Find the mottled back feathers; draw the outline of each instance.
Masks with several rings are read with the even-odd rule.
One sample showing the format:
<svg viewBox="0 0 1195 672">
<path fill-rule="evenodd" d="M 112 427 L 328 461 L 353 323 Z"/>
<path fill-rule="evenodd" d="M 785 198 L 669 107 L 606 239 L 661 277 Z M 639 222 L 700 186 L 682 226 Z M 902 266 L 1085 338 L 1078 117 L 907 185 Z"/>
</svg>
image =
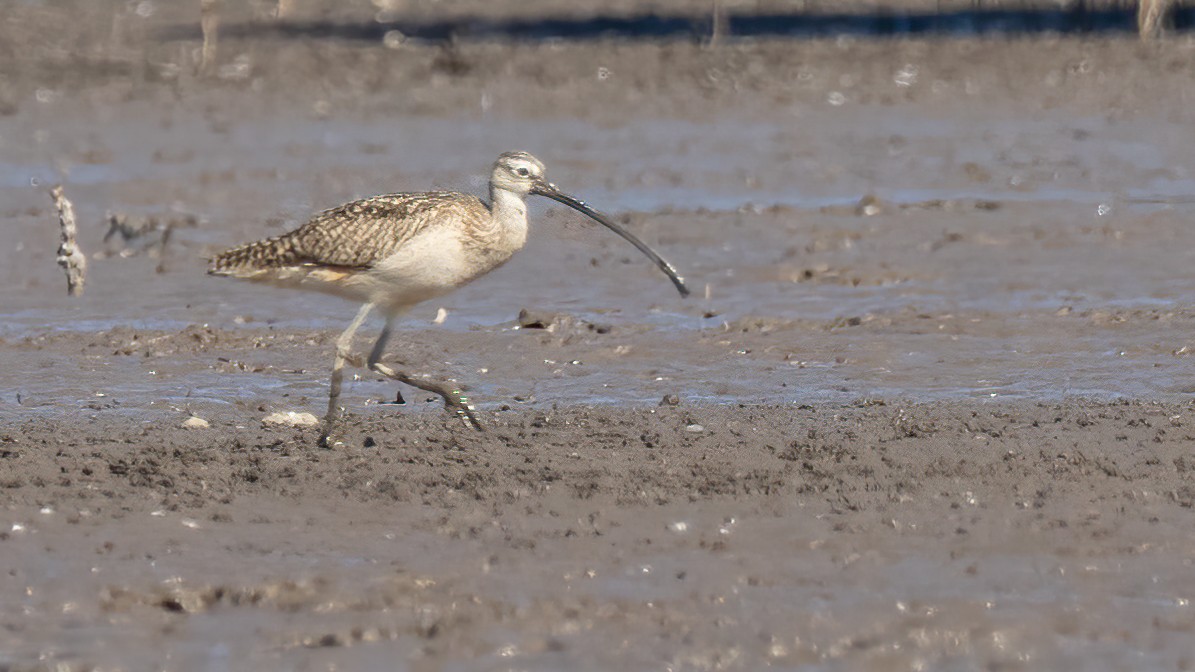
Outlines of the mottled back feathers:
<svg viewBox="0 0 1195 672">
<path fill-rule="evenodd" d="M 348 203 L 322 212 L 300 227 L 283 235 L 242 245 L 219 254 L 211 262 L 209 273 L 217 275 L 249 276 L 258 271 L 305 265 L 365 270 L 371 268 L 400 249 L 408 241 L 431 227 L 463 223 L 465 230 L 485 224 L 489 217 L 488 208 L 475 196 L 454 192 L 429 192 L 423 193 L 381 195 Z"/>
</svg>

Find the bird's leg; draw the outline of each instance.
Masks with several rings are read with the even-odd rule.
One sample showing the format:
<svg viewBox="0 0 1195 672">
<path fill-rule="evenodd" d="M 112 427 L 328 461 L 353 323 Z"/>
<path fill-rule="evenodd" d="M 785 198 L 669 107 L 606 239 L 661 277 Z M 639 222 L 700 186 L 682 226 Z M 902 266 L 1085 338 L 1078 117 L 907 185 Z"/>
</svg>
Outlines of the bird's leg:
<svg viewBox="0 0 1195 672">
<path fill-rule="evenodd" d="M 338 403 L 342 384 L 344 364 L 352 358 L 351 350 L 353 337 L 372 309 L 373 303 L 365 303 L 354 319 L 336 341 L 336 352 L 331 377 L 328 406 L 326 415 L 324 419 L 324 428 L 318 444 L 323 447 L 331 447 L 330 435 L 334 424 L 339 412 Z"/>
<path fill-rule="evenodd" d="M 390 315 L 368 358 L 368 369 L 392 379 L 419 389 L 436 394 L 443 398 L 447 409 L 456 413 L 467 425 L 479 431 L 483 429 L 474 412 L 473 406 L 460 390 L 448 385 L 412 377 L 405 373 L 396 371 L 380 362 L 392 329 L 393 317 Z"/>
</svg>

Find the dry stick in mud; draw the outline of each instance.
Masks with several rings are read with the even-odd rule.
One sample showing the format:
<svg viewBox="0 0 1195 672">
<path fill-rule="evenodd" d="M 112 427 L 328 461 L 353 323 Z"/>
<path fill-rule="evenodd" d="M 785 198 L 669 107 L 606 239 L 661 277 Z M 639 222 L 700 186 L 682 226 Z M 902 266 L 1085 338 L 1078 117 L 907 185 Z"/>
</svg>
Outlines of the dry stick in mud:
<svg viewBox="0 0 1195 672">
<path fill-rule="evenodd" d="M 1144 41 L 1161 37 L 1166 19 L 1175 5 L 1175 0 L 1140 0 L 1137 14 L 1139 34 Z"/>
<path fill-rule="evenodd" d="M 274 14 L 276 19 L 284 19 L 289 18 L 292 16 L 294 9 L 294 4 L 293 0 L 277 0 Z"/>
<path fill-rule="evenodd" d="M 208 75 L 216 62 L 219 23 L 220 19 L 219 14 L 223 0 L 201 0 L 200 4 L 201 14 L 201 29 L 203 37 L 201 56 L 201 62 L 199 68 L 200 74 Z"/>
<path fill-rule="evenodd" d="M 57 185 L 51 189 L 50 193 L 58 210 L 61 234 L 61 242 L 58 250 L 57 263 L 64 268 L 67 276 L 69 296 L 79 296 L 83 294 L 86 277 L 86 258 L 76 242 L 76 224 L 72 203 L 65 197 L 63 185 Z"/>
<path fill-rule="evenodd" d="M 529 195 L 541 195 L 573 208 L 620 235 L 651 259 L 669 278 L 683 297 L 690 292 L 674 268 L 641 240 L 587 204 L 563 192 L 544 178 L 544 164 L 525 151 L 500 154 L 491 171 L 489 204 L 472 195 L 454 192 L 398 193 L 358 200 L 323 212 L 292 232 L 227 250 L 214 258 L 208 273 L 333 294 L 364 303 L 355 318 L 337 340 L 321 445 L 332 446 L 331 431 L 338 414 L 344 364 L 356 359 L 351 351 L 353 335 L 375 307 L 385 315 L 384 327 L 366 360 L 369 371 L 437 395 L 468 425 L 481 430 L 471 402 L 454 383 L 440 383 L 398 371 L 380 362 L 396 318 L 417 304 L 452 291 L 501 266 L 527 242 L 528 226 L 525 198 Z"/>
<path fill-rule="evenodd" d="M 713 0 L 711 15 L 711 31 L 709 40 L 706 46 L 712 48 L 719 46 L 722 38 L 726 31 L 728 21 L 725 8 L 723 4 L 723 0 Z"/>
</svg>

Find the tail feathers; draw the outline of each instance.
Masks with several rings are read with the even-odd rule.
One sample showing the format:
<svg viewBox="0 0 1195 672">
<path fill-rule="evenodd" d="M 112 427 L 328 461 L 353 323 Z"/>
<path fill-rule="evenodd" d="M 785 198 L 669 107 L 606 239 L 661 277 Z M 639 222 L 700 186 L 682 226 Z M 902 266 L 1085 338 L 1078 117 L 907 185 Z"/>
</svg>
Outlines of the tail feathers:
<svg viewBox="0 0 1195 672">
<path fill-rule="evenodd" d="M 262 272 L 300 263 L 293 246 L 286 236 L 281 236 L 248 243 L 222 252 L 211 260 L 208 270 L 210 275 L 241 277 L 251 277 Z"/>
</svg>

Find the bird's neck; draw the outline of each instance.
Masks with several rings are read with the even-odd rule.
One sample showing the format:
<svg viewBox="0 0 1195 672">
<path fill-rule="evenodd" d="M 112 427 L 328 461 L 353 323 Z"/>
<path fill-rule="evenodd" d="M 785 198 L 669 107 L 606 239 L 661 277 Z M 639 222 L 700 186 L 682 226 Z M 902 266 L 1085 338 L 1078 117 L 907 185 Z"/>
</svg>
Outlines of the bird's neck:
<svg viewBox="0 0 1195 672">
<path fill-rule="evenodd" d="M 523 196 L 503 189 L 497 189 L 491 188 L 491 210 L 494 227 L 494 233 L 507 245 L 515 249 L 521 248 L 526 241 L 528 228 L 526 204 Z"/>
</svg>

